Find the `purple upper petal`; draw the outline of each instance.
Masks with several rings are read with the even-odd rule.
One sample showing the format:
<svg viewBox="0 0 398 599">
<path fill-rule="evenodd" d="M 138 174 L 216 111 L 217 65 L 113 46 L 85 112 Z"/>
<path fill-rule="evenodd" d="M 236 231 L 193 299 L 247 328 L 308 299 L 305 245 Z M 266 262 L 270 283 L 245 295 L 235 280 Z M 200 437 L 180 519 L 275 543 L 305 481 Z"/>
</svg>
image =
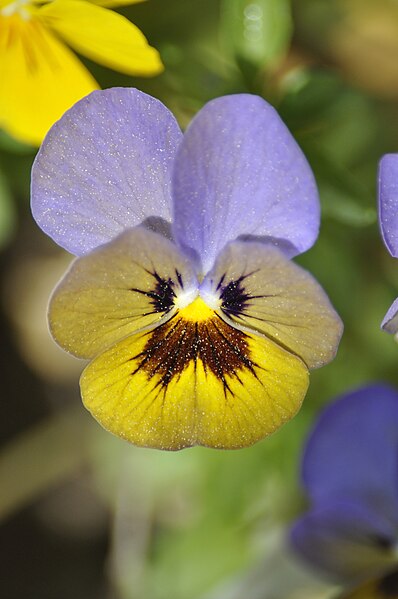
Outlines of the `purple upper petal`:
<svg viewBox="0 0 398 599">
<path fill-rule="evenodd" d="M 379 217 L 381 233 L 386 246 L 392 256 L 398 257 L 398 154 L 385 154 L 380 161 L 378 178 L 379 186 Z"/>
<path fill-rule="evenodd" d="M 384 330 L 389 333 L 394 334 L 398 333 L 398 297 L 390 307 L 385 316 L 380 327 Z"/>
<path fill-rule="evenodd" d="M 171 196 L 170 185 L 172 165 L 182 134 L 173 116 L 161 102 L 135 89 L 114 88 L 94 92 L 76 104 L 53 126 L 43 143 L 35 161 L 32 172 L 32 212 L 40 227 L 60 245 L 75 255 L 81 255 L 110 240 L 127 228 L 136 226 L 152 216 L 171 220 Z"/>
<path fill-rule="evenodd" d="M 337 578 L 353 580 L 365 575 L 369 576 L 392 561 L 394 548 L 396 540 L 396 527 L 381 514 L 368 510 L 364 506 L 346 502 L 335 502 L 311 511 L 296 522 L 291 531 L 290 537 L 294 548 L 298 553 L 302 557 L 314 567 Z"/>
<path fill-rule="evenodd" d="M 319 204 L 316 186 L 311 170 L 302 152 L 274 109 L 260 97 L 243 94 L 219 98 L 210 102 L 200 111 L 187 130 L 177 155 L 173 179 L 174 205 L 174 232 L 177 242 L 196 251 L 201 256 L 204 273 L 210 269 L 216 256 L 227 242 L 241 236 L 253 236 L 258 239 L 271 238 L 291 257 L 310 248 L 317 237 L 319 224 Z"/>
<path fill-rule="evenodd" d="M 323 412 L 308 441 L 303 460 L 303 481 L 314 504 L 320 506 L 335 500 L 344 501 L 352 501 L 383 515 L 398 525 L 398 392 L 386 385 L 372 385 L 346 395 L 331 405 Z"/>
</svg>

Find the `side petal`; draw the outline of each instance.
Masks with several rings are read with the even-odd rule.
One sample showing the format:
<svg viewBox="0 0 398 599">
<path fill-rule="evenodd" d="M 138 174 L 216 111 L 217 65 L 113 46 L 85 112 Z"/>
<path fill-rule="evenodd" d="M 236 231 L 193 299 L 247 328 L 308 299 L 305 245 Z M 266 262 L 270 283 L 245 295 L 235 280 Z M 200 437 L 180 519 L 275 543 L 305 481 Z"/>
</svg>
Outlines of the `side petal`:
<svg viewBox="0 0 398 599">
<path fill-rule="evenodd" d="M 17 139 L 32 145 L 39 145 L 52 124 L 79 99 L 98 88 L 96 81 L 78 59 L 64 44 L 60 42 L 35 19 L 25 20 L 18 15 L 6 17 L 0 15 L 0 126 Z"/>
<path fill-rule="evenodd" d="M 161 102 L 135 89 L 115 88 L 93 93 L 79 102 L 62 117 L 51 129 L 40 149 L 32 168 L 32 212 L 39 226 L 60 245 L 75 255 L 81 255 L 110 240 L 126 229 L 157 218 L 170 220 L 171 201 L 170 190 L 170 173 L 176 150 L 181 137 L 181 132 L 173 116 Z"/>
<path fill-rule="evenodd" d="M 302 470 L 304 483 L 311 498 L 318 505 L 336 499 L 354 501 L 378 513 L 383 514 L 398 526 L 398 481 L 397 460 L 398 438 L 398 392 L 392 388 L 381 384 L 362 388 L 354 392 L 345 395 L 324 410 L 310 436 L 304 453 Z"/>
<path fill-rule="evenodd" d="M 315 182 L 310 168 L 302 152 L 275 110 L 260 97 L 242 94 L 223 97 L 211 101 L 200 111 L 187 130 L 177 156 L 173 181 L 175 199 L 174 206 L 174 233 L 180 244 L 196 251 L 202 260 L 204 273 L 211 268 L 216 256 L 226 243 L 240 236 L 252 236 L 259 240 L 267 239 L 279 244 L 289 256 L 301 253 L 313 245 L 318 233 L 319 221 L 319 202 Z"/>
<path fill-rule="evenodd" d="M 371 576 L 395 561 L 394 550 L 396 534 L 394 526 L 376 513 L 370 512 L 360 505 L 342 502 L 327 505 L 309 512 L 296 522 L 291 531 L 291 538 L 292 544 L 297 553 L 315 569 L 338 579 L 352 581 L 356 579 Z"/>
<path fill-rule="evenodd" d="M 141 75 L 150 76 L 158 74 L 164 69 L 157 50 L 149 45 L 142 32 L 125 17 L 102 7 L 83 0 L 54 0 L 42 6 L 40 10 L 40 17 L 44 23 L 55 31 L 73 48 L 80 53 L 99 63 L 121 72 L 131 75 Z"/>
<path fill-rule="evenodd" d="M 248 327 L 259 331 L 275 342 L 301 358 L 309 368 L 320 367 L 334 358 L 343 329 L 342 323 L 322 288 L 309 273 L 286 258 L 280 250 L 272 246 L 253 242 L 238 242 L 229 243 L 217 260 L 213 270 L 206 277 L 201 286 L 201 293 L 212 298 L 219 298 L 221 315 L 230 319 L 238 326 Z"/>
<path fill-rule="evenodd" d="M 195 287 L 196 282 L 187 259 L 181 256 L 176 247 L 169 241 L 161 236 L 139 227 L 121 234 L 117 239 L 85 256 L 74 261 L 69 271 L 54 292 L 49 308 L 49 320 L 51 332 L 57 343 L 66 350 L 81 358 L 91 358 L 125 337 L 145 327 L 154 326 L 175 312 L 174 300 L 178 294 L 182 294 Z"/>
<path fill-rule="evenodd" d="M 386 332 L 393 334 L 398 334 L 398 297 L 390 307 L 385 316 L 382 322 L 381 327 Z"/>
<path fill-rule="evenodd" d="M 194 445 L 231 449 L 249 446 L 274 431 L 294 416 L 301 404 L 308 386 L 308 371 L 301 361 L 265 338 L 243 333 L 226 324 L 215 315 L 207 321 L 197 322 L 184 318 L 182 310 L 156 329 L 127 338 L 96 358 L 85 370 L 81 379 L 81 391 L 84 404 L 93 415 L 106 429 L 136 445 L 171 450 L 175 450 Z"/>
<path fill-rule="evenodd" d="M 379 164 L 378 182 L 379 222 L 382 236 L 385 244 L 392 256 L 398 257 L 398 154 L 387 154 L 382 157 Z"/>
</svg>

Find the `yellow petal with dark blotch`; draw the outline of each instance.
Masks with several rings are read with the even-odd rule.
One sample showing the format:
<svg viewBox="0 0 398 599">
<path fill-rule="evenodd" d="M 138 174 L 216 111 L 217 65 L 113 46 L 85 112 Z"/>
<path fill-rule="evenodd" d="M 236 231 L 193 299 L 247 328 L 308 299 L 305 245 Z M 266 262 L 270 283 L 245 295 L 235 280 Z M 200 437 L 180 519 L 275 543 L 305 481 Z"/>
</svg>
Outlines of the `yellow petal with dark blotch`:
<svg viewBox="0 0 398 599">
<path fill-rule="evenodd" d="M 281 346 L 300 357 L 311 368 L 317 368 L 329 362 L 334 358 L 342 332 L 342 323 L 322 288 L 308 272 L 285 257 L 281 251 L 271 245 L 267 246 L 261 243 L 236 241 L 227 245 L 203 283 L 203 288 L 209 293 L 220 298 L 220 315 L 230 319 L 238 326 L 248 327 L 261 332 Z"/>
<path fill-rule="evenodd" d="M 162 319 L 175 313 L 174 301 L 176 297 L 191 289 L 195 289 L 197 284 L 188 260 L 181 255 L 175 245 L 160 235 L 139 227 L 125 232 L 109 243 L 74 261 L 69 271 L 56 289 L 50 301 L 49 318 L 51 333 L 59 345 L 80 358 L 91 358 L 127 336 L 145 327 L 157 325 Z"/>
<path fill-rule="evenodd" d="M 249 446 L 277 429 L 293 417 L 300 407 L 308 386 L 308 370 L 301 360 L 263 336 L 245 333 L 227 324 L 198 298 L 193 303 L 177 312 L 170 320 L 153 330 L 140 333 L 125 339 L 95 359 L 85 370 L 81 379 L 81 391 L 84 404 L 93 415 L 106 429 L 136 445 L 171 450 L 197 445 L 229 449 Z"/>
<path fill-rule="evenodd" d="M 354 588 L 347 592 L 342 593 L 337 599 L 398 599 L 398 570 L 392 570 L 379 577 L 366 582 Z"/>
</svg>

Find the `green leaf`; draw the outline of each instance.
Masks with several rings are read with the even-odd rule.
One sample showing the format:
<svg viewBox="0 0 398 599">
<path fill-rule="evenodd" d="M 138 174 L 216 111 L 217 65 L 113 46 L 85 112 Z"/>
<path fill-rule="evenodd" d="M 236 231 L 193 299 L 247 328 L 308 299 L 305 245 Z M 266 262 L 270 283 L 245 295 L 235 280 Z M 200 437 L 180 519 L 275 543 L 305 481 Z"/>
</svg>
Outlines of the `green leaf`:
<svg viewBox="0 0 398 599">
<path fill-rule="evenodd" d="M 328 183 L 327 181 L 320 182 L 320 189 L 324 208 L 323 213 L 325 217 L 329 217 L 346 225 L 357 227 L 365 227 L 376 223 L 377 219 L 377 212 L 375 207 L 367 207 L 360 204 L 358 197 L 346 191 Z"/>
<path fill-rule="evenodd" d="M 311 140 L 298 140 L 314 172 L 320 195 L 322 210 L 322 217 L 332 220 L 351 227 L 362 228 L 377 223 L 377 213 L 375 199 L 374 184 L 370 187 L 362 181 L 362 177 L 356 175 L 343 164 L 336 161 L 333 156 L 330 156 L 322 144 Z M 375 172 L 371 178 L 375 181 Z"/>
<path fill-rule="evenodd" d="M 286 52 L 290 43 L 292 32 L 292 20 L 289 0 L 223 0 L 221 6 L 221 22 L 220 27 L 222 39 L 225 46 L 241 64 L 247 62 L 259 68 L 272 66 L 280 60 Z"/>
</svg>

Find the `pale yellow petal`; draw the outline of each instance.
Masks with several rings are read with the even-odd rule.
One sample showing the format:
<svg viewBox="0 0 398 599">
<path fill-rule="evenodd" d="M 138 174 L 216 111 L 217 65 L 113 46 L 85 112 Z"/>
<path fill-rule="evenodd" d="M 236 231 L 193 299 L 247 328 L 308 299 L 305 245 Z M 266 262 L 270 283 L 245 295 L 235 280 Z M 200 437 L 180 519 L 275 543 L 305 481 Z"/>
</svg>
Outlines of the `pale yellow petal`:
<svg viewBox="0 0 398 599">
<path fill-rule="evenodd" d="M 335 355 L 342 332 L 342 323 L 322 288 L 309 273 L 288 259 L 276 248 L 259 243 L 241 242 L 234 242 L 229 244 L 221 254 L 212 272 L 206 277 L 205 286 L 212 295 L 221 297 L 220 313 L 230 319 L 238 326 L 248 327 L 259 331 L 289 351 L 301 357 L 309 368 L 316 368 L 332 360 Z"/>
<path fill-rule="evenodd" d="M 99 63 L 116 70 L 127 74 L 149 76 L 156 75 L 162 71 L 163 67 L 157 50 L 151 47 L 140 30 L 123 16 L 100 6 L 81 0 L 55 0 L 43 6 L 40 10 L 40 16 L 46 24 L 59 34 L 69 45 L 82 54 Z"/>
<path fill-rule="evenodd" d="M 155 325 L 175 312 L 174 301 L 177 294 L 183 294 L 196 283 L 188 260 L 182 256 L 171 242 L 159 235 L 140 227 L 125 232 L 113 241 L 74 261 L 69 271 L 56 289 L 50 302 L 49 321 L 52 335 L 60 346 L 79 357 L 90 358 L 132 333 L 142 328 Z"/>
<path fill-rule="evenodd" d="M 16 138 L 34 145 L 40 144 L 51 125 L 78 100 L 98 87 L 94 79 L 77 58 L 64 44 L 60 42 L 41 24 L 35 19 L 25 20 L 16 14 L 9 17 L 0 16 L 0 126 Z"/>
<path fill-rule="evenodd" d="M 245 333 L 227 325 L 198 299 L 153 331 L 135 335 L 122 341 L 95 359 L 85 370 L 81 379 L 81 391 L 84 404 L 98 421 L 108 430 L 136 445 L 171 450 L 175 450 L 198 444 L 218 448 L 232 449 L 249 446 L 274 431 L 294 416 L 301 404 L 308 386 L 308 372 L 303 362 L 264 337 Z"/>
</svg>

